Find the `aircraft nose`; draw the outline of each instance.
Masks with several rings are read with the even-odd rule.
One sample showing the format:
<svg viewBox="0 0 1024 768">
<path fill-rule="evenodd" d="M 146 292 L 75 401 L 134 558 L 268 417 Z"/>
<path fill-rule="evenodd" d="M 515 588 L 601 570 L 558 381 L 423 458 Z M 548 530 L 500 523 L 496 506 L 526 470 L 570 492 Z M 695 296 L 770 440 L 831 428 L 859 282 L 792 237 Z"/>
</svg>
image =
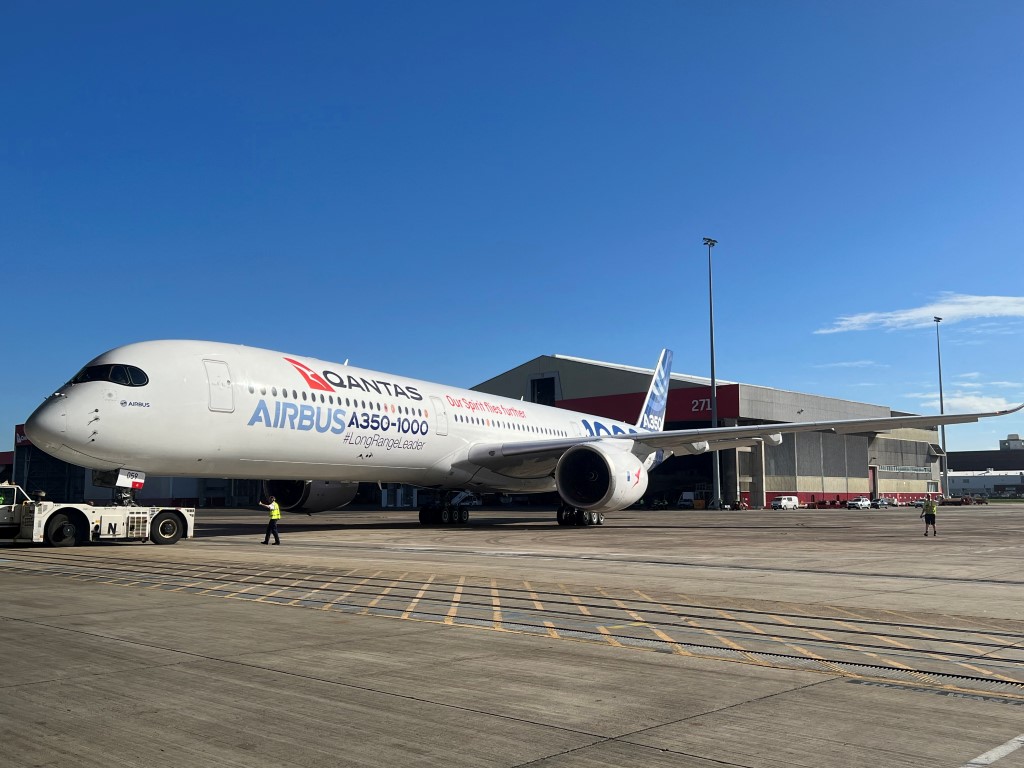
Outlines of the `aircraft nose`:
<svg viewBox="0 0 1024 768">
<path fill-rule="evenodd" d="M 54 395 L 45 402 L 30 415 L 25 425 L 25 433 L 29 440 L 35 445 L 41 448 L 58 448 L 66 440 L 67 424 L 67 415 L 66 398 L 59 395 Z"/>
</svg>

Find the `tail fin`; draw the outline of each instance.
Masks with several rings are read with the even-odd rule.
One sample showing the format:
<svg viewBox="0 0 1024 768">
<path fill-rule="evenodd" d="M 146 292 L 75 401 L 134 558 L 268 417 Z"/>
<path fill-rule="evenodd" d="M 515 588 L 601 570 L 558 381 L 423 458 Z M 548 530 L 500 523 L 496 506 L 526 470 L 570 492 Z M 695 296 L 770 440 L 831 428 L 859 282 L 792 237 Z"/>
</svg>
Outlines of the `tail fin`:
<svg viewBox="0 0 1024 768">
<path fill-rule="evenodd" d="M 640 417 L 637 423 L 637 427 L 654 431 L 661 431 L 663 428 L 670 382 L 670 373 L 673 354 L 671 350 L 663 349 L 660 356 Z"/>
</svg>

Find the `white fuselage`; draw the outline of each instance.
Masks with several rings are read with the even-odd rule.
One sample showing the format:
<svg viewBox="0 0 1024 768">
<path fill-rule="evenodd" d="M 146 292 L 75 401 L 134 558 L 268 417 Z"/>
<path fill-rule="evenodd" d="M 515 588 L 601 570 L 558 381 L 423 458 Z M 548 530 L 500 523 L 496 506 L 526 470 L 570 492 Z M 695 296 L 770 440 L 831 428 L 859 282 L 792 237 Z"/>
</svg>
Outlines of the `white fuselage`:
<svg viewBox="0 0 1024 768">
<path fill-rule="evenodd" d="M 554 490 L 550 470 L 531 472 L 527 464 L 509 475 L 490 472 L 465 461 L 474 445 L 637 432 L 634 426 L 612 420 L 335 363 L 244 346 L 198 341 L 156 341 L 127 345 L 101 355 L 37 409 L 27 422 L 26 431 L 33 443 L 68 462 L 96 469 L 132 469 L 163 476 L 397 482 L 449 488 L 473 486 L 509 491 Z M 144 373 L 146 382 L 137 386 L 138 370 Z M 127 379 L 119 366 L 131 366 Z"/>
</svg>

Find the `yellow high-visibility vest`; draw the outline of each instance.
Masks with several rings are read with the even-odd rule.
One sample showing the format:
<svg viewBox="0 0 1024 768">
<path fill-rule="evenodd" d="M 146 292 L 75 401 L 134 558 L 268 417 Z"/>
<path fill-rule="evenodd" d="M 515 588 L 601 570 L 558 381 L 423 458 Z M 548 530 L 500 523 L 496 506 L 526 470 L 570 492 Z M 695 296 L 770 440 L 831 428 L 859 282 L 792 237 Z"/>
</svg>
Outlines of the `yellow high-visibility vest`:
<svg viewBox="0 0 1024 768">
<path fill-rule="evenodd" d="M 275 501 L 271 503 L 269 511 L 269 518 L 272 520 L 277 520 L 281 518 L 281 511 L 278 503 Z"/>
</svg>

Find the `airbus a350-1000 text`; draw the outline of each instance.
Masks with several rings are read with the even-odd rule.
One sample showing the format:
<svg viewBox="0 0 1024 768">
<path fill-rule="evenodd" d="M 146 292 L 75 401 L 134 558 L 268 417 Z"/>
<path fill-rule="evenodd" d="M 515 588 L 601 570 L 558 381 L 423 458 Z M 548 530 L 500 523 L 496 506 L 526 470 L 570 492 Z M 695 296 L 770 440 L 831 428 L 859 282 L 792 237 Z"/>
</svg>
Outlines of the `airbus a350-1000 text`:
<svg viewBox="0 0 1024 768">
<path fill-rule="evenodd" d="M 359 482 L 402 483 L 448 491 L 527 493 L 557 491 L 562 499 L 559 522 L 601 523 L 605 513 L 621 510 L 640 500 L 648 486 L 648 473 L 668 455 L 701 453 L 761 443 L 780 444 L 784 434 L 808 431 L 865 432 L 907 427 L 971 422 L 1012 411 L 706 428 L 662 431 L 670 381 L 671 351 L 661 352 L 641 413 L 634 424 L 290 354 L 216 342 L 165 340 L 125 345 L 98 356 L 42 404 L 26 421 L 26 434 L 35 445 L 69 463 L 139 478 L 144 475 L 260 479 L 286 508 L 319 511 L 341 507 L 353 500 Z"/>
</svg>

